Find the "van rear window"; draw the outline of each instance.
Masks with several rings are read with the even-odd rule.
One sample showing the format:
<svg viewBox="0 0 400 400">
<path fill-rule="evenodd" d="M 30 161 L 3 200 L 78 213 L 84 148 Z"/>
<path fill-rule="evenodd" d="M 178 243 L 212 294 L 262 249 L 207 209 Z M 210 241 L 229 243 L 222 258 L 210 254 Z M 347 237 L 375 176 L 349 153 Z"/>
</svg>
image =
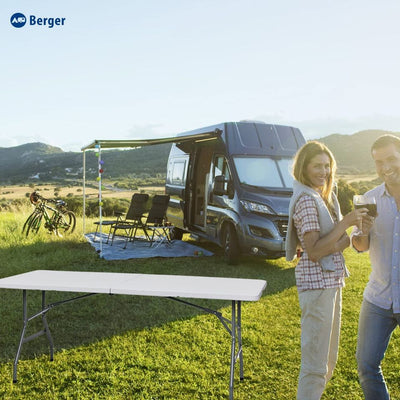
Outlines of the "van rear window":
<svg viewBox="0 0 400 400">
<path fill-rule="evenodd" d="M 174 161 L 173 166 L 171 183 L 177 185 L 183 185 L 184 183 L 184 177 L 186 162 L 185 160 L 182 160 L 178 161 Z"/>
</svg>

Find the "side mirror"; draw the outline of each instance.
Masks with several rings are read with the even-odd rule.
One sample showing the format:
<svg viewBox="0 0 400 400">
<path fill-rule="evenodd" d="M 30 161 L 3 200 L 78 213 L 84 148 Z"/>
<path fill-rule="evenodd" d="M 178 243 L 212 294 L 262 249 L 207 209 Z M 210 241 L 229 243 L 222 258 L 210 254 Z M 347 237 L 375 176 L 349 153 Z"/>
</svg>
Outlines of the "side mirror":
<svg viewBox="0 0 400 400">
<path fill-rule="evenodd" d="M 219 175 L 214 178 L 213 193 L 215 195 L 219 196 L 228 195 L 230 199 L 234 197 L 234 191 L 233 182 L 230 180 L 226 180 L 224 176 L 223 175 Z"/>
<path fill-rule="evenodd" d="M 219 175 L 214 178 L 213 191 L 214 194 L 220 196 L 226 194 L 225 187 L 224 189 L 225 183 L 225 179 L 223 175 Z"/>
</svg>

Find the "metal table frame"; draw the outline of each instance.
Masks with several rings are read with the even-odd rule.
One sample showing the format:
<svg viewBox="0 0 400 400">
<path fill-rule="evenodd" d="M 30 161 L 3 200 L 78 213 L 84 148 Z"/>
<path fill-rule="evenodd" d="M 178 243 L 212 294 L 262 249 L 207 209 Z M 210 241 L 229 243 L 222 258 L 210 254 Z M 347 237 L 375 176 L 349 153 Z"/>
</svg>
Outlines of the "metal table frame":
<svg viewBox="0 0 400 400">
<path fill-rule="evenodd" d="M 23 344 L 35 339 L 45 334 L 49 342 L 50 354 L 50 361 L 54 360 L 54 343 L 47 320 L 46 315 L 50 310 L 60 305 L 92 296 L 98 293 L 90 293 L 53 303 L 46 304 L 46 291 L 42 290 L 42 309 L 38 312 L 29 317 L 28 315 L 27 296 L 27 290 L 23 289 L 23 327 L 17 351 L 13 365 L 13 383 L 17 383 L 17 369 L 22 349 Z M 242 338 L 241 333 L 241 301 L 231 301 L 231 320 L 224 317 L 221 312 L 205 307 L 174 297 L 167 297 L 167 298 L 201 310 L 206 313 L 214 315 L 217 317 L 231 337 L 230 377 L 229 390 L 229 399 L 234 400 L 234 378 L 235 364 L 239 359 L 240 367 L 240 380 L 244 380 L 243 365 Z M 42 321 L 43 329 L 27 337 L 25 337 L 28 323 L 37 317 L 41 317 Z"/>
</svg>

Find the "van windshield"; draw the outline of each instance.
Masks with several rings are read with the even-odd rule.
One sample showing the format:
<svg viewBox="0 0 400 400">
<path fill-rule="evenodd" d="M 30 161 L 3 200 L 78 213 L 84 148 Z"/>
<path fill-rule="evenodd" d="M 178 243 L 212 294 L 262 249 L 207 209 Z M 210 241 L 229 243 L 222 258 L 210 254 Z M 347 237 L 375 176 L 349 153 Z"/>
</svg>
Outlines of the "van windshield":
<svg viewBox="0 0 400 400">
<path fill-rule="evenodd" d="M 293 178 L 290 172 L 293 160 L 289 158 L 251 157 L 235 156 L 233 158 L 240 182 L 243 184 L 260 187 L 279 188 L 293 188 Z"/>
</svg>

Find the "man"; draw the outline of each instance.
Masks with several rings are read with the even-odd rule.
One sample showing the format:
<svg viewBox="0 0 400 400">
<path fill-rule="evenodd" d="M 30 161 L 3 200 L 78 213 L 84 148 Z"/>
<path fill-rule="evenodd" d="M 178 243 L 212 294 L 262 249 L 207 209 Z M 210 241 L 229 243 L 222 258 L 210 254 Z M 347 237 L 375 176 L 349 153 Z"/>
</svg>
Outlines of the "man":
<svg viewBox="0 0 400 400">
<path fill-rule="evenodd" d="M 383 183 L 365 194 L 368 197 L 375 197 L 377 205 L 378 214 L 375 219 L 368 216 L 362 218 L 360 230 L 356 227 L 352 235 L 352 243 L 354 248 L 360 252 L 369 250 L 372 271 L 364 293 L 359 320 L 357 351 L 356 355 L 357 359 L 359 379 L 366 400 L 389 400 L 389 394 L 380 366 L 387 348 L 393 331 L 400 322 L 400 176 L 400 139 L 392 135 L 383 135 L 374 142 L 371 149 L 372 157 L 375 163 L 376 170 Z"/>
</svg>

